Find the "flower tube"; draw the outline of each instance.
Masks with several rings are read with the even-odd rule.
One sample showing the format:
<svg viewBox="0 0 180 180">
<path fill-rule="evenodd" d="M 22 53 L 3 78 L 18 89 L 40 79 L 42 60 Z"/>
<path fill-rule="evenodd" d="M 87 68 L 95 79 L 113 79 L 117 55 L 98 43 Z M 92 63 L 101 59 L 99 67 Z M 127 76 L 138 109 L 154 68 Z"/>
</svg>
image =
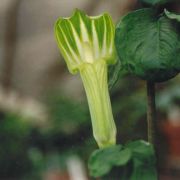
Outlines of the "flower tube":
<svg viewBox="0 0 180 180">
<path fill-rule="evenodd" d="M 114 38 L 115 30 L 114 25 L 110 16 L 105 13 L 99 16 L 90 17 L 80 10 L 76 10 L 73 15 L 69 18 L 59 18 L 55 25 L 55 34 L 60 51 L 64 58 L 68 67 L 69 71 L 73 74 L 80 72 L 81 79 L 82 79 L 88 101 L 92 123 L 93 129 L 93 134 L 100 148 L 112 145 L 116 143 L 116 128 L 113 117 L 108 89 L 107 76 L 108 64 L 114 64 L 116 61 L 116 54 L 114 44 Z"/>
</svg>

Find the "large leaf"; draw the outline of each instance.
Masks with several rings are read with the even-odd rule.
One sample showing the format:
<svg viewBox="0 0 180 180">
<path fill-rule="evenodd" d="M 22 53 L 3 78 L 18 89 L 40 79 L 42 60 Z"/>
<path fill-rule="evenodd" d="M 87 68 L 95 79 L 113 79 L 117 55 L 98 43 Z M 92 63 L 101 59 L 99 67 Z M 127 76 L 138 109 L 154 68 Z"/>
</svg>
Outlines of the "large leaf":
<svg viewBox="0 0 180 180">
<path fill-rule="evenodd" d="M 117 24 L 115 38 L 115 42 L 118 54 L 122 64 L 122 68 L 125 68 L 128 72 L 133 74 L 143 79 L 158 82 L 164 81 L 169 79 L 177 75 L 180 70 L 180 34 L 178 22 L 169 19 L 163 14 L 158 16 L 157 12 L 152 9 L 147 8 L 132 12 L 127 15 Z"/>
<path fill-rule="evenodd" d="M 168 2 L 172 2 L 174 0 L 138 0 L 140 1 L 147 4 L 154 5 L 160 4 L 164 4 Z"/>
</svg>

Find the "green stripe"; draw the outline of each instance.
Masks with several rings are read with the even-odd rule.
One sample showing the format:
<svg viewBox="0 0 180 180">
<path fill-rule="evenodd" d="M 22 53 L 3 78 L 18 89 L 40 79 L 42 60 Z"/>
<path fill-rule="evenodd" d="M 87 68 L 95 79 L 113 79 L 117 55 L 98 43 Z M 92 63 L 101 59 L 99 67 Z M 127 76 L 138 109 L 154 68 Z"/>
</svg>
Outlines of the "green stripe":
<svg viewBox="0 0 180 180">
<path fill-rule="evenodd" d="M 107 43 L 106 41 L 107 45 L 107 48 L 109 48 L 109 47 L 112 42 L 113 40 L 114 42 L 114 25 L 112 21 L 110 16 L 107 14 L 105 14 L 104 17 L 106 21 L 106 27 L 107 31 L 106 35 Z"/>
<path fill-rule="evenodd" d="M 72 54 L 71 54 L 68 46 L 64 37 L 61 29 L 58 24 L 57 22 L 55 29 L 56 33 L 56 38 L 58 42 L 59 47 L 62 51 L 63 49 L 63 55 L 67 53 L 68 51 L 69 56 L 72 56 Z"/>
<path fill-rule="evenodd" d="M 83 22 L 86 28 L 88 35 L 90 41 L 92 41 L 92 35 L 91 24 L 91 20 L 83 11 L 79 11 L 79 18 L 82 19 Z M 81 39 L 82 37 L 82 33 L 83 33 L 81 30 Z"/>
<path fill-rule="evenodd" d="M 72 17 L 69 18 L 69 19 L 77 33 L 80 39 L 81 34 L 80 25 L 79 11 L 77 10 L 76 9 Z"/>
<path fill-rule="evenodd" d="M 66 40 L 67 38 L 69 44 L 73 50 L 76 55 L 79 56 L 79 52 L 77 48 L 76 43 L 74 39 L 74 37 L 71 26 L 70 22 L 65 19 L 63 19 L 60 23 L 59 25 L 64 33 L 65 33 L 66 37 Z"/>
<path fill-rule="evenodd" d="M 104 31 L 105 30 L 104 27 L 104 23 L 103 16 L 99 17 L 99 18 L 94 20 L 95 22 L 94 21 L 96 31 L 97 33 L 99 45 L 99 49 L 101 50 L 102 48 L 104 36 L 105 36 Z"/>
</svg>

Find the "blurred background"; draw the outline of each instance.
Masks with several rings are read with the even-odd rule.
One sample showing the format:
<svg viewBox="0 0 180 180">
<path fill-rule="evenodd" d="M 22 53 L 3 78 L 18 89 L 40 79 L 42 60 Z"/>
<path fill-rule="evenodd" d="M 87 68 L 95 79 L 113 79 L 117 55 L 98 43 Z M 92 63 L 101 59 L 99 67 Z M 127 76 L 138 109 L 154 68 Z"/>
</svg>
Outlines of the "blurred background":
<svg viewBox="0 0 180 180">
<path fill-rule="evenodd" d="M 139 8 L 140 4 L 135 0 L 52 0 L 1 0 L 0 3 L 0 180 L 85 180 L 92 179 L 88 176 L 87 167 L 87 162 L 90 155 L 97 147 L 92 135 L 92 131 L 89 112 L 83 87 L 79 76 L 74 76 L 70 75 L 56 45 L 53 30 L 53 26 L 56 20 L 60 16 L 70 16 L 74 8 L 78 8 L 85 11 L 90 15 L 98 15 L 105 11 L 109 12 L 112 16 L 115 22 L 129 11 Z M 158 135 L 159 145 L 158 149 L 161 179 L 164 180 L 173 180 L 180 179 L 180 77 L 176 76 L 174 79 L 157 85 L 157 102 L 158 124 L 159 130 Z M 123 143 L 137 139 L 143 139 L 147 140 L 146 131 L 146 97 L 145 82 L 134 77 L 122 75 L 122 77 L 110 91 L 112 100 L 113 111 L 118 130 L 118 143 Z M 168 8 L 180 12 L 180 4 L 170 4 Z"/>
</svg>

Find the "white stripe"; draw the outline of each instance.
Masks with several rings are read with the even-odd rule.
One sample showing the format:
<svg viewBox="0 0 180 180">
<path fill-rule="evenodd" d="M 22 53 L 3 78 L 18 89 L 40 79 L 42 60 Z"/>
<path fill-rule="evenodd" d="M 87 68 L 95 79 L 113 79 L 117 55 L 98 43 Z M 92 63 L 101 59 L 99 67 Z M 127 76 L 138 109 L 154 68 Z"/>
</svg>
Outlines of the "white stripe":
<svg viewBox="0 0 180 180">
<path fill-rule="evenodd" d="M 82 40 L 85 42 L 89 42 L 88 32 L 86 27 L 81 17 L 80 18 L 80 25 L 82 37 Z"/>
<path fill-rule="evenodd" d="M 73 34 L 73 36 L 75 40 L 77 47 L 78 50 L 80 55 L 81 59 L 83 59 L 83 55 L 82 42 L 81 42 L 77 32 L 76 31 L 72 23 L 70 22 L 69 22 L 71 26 Z"/>
<path fill-rule="evenodd" d="M 98 59 L 99 57 L 99 46 L 97 33 L 95 27 L 95 20 L 93 20 L 92 23 L 92 33 L 93 39 L 92 37 L 94 51 L 94 55 L 95 59 Z"/>
</svg>

